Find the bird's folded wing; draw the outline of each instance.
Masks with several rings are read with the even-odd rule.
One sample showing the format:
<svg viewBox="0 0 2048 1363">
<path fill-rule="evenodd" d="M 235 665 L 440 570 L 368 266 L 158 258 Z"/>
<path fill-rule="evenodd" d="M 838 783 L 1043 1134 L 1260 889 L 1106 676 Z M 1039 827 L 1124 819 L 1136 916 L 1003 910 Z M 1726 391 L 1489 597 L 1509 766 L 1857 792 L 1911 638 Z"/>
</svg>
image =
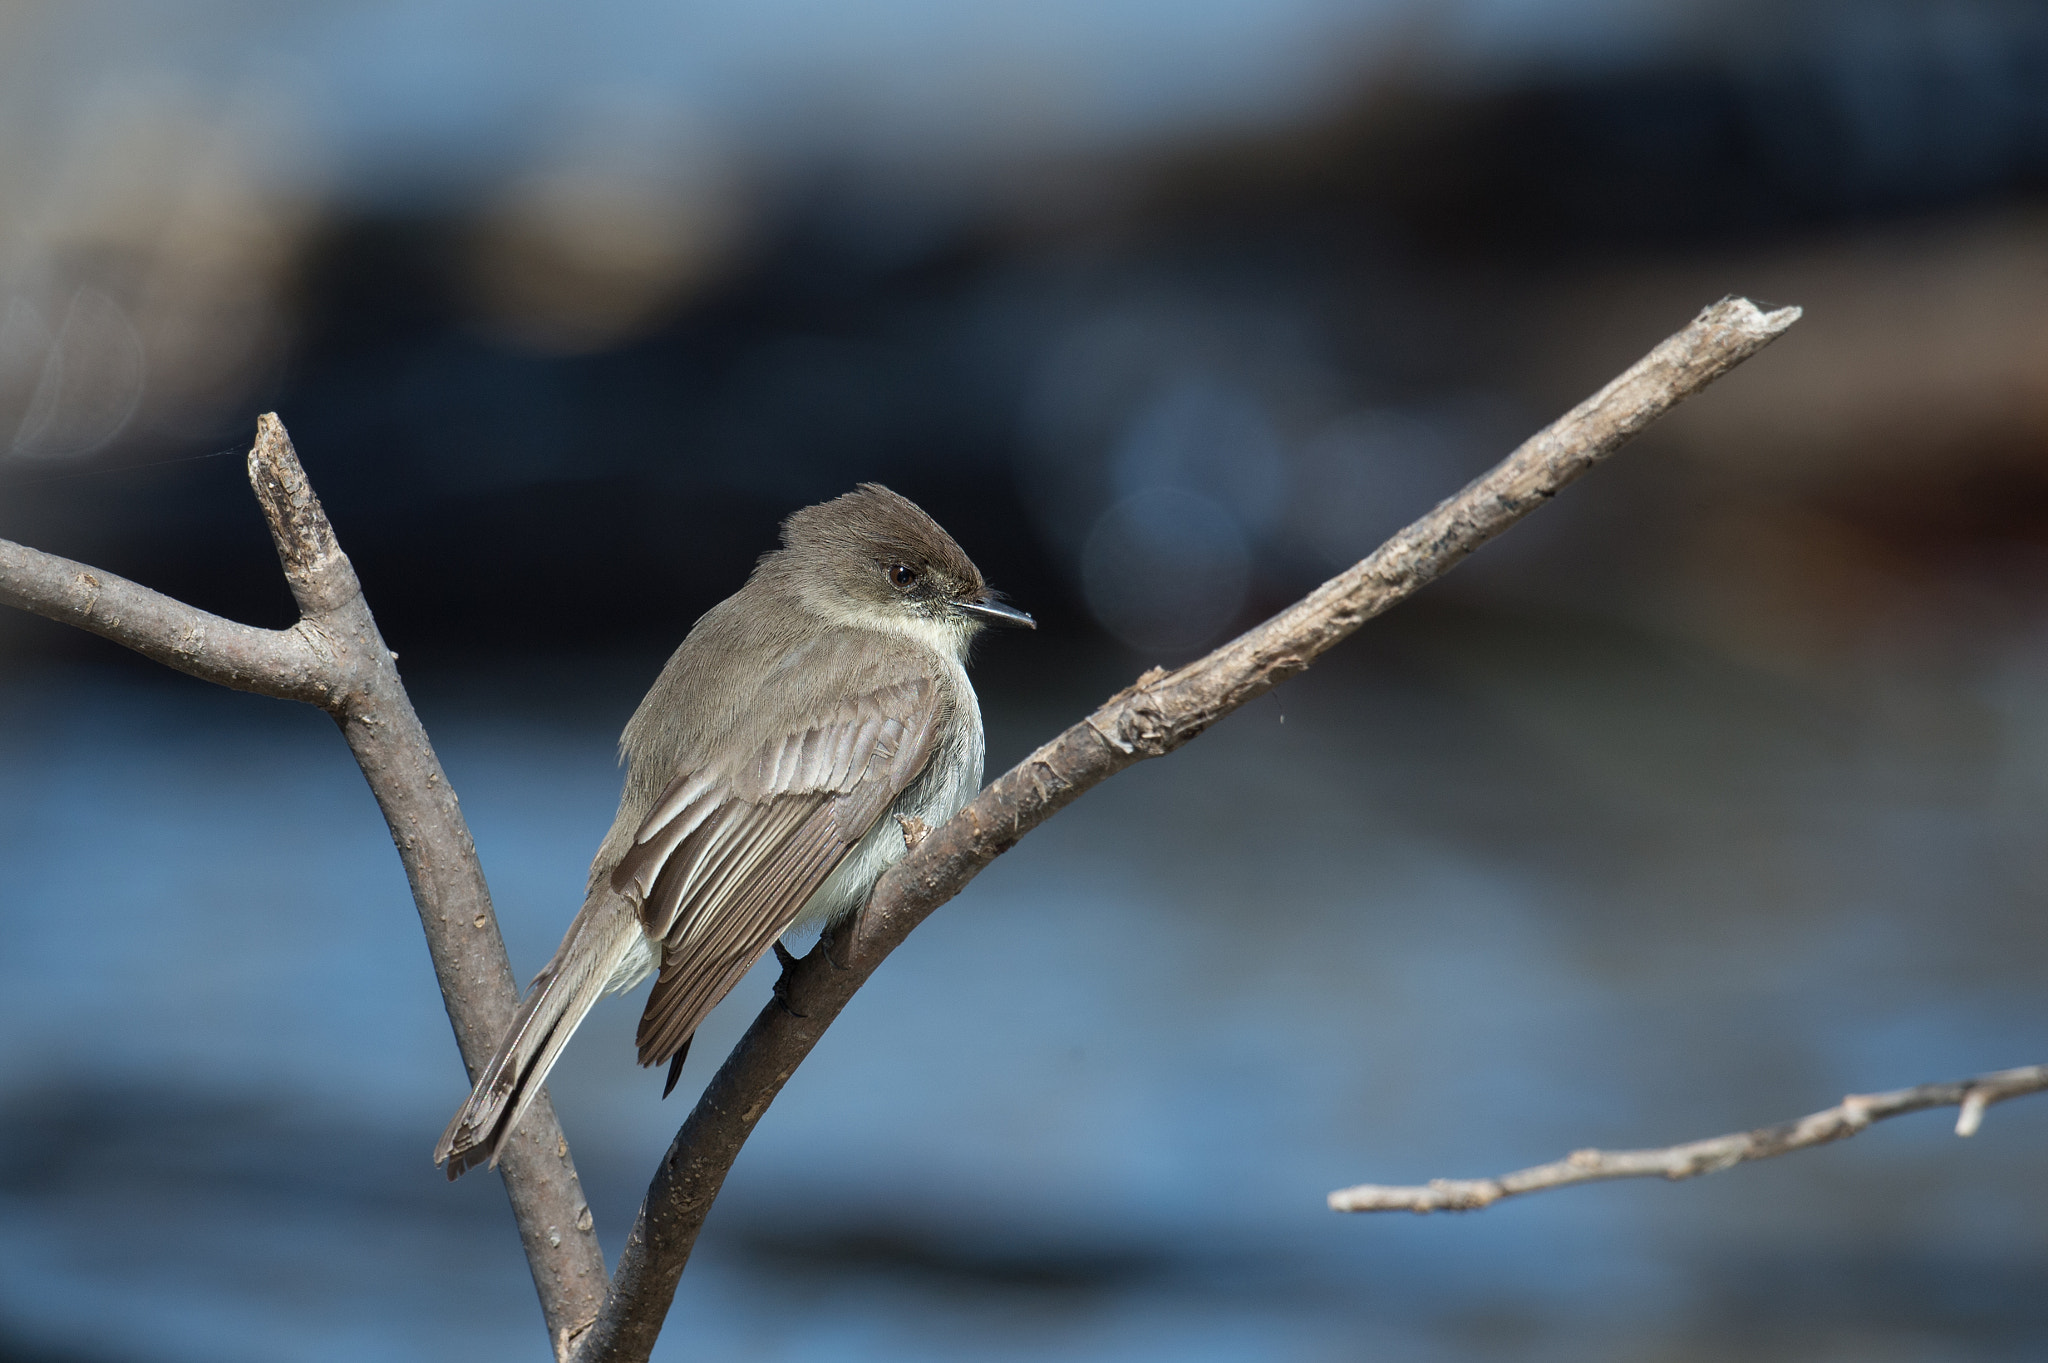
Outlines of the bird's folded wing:
<svg viewBox="0 0 2048 1363">
<path fill-rule="evenodd" d="M 664 941 L 663 964 L 639 1028 L 640 1061 L 652 1065 L 668 1059 L 769 945 L 787 929 L 810 897 L 931 759 L 940 717 L 934 680 L 923 675 L 835 702 L 827 711 L 793 722 L 787 732 L 759 744 L 727 768 L 684 772 L 661 795 L 611 877 L 614 888 L 637 899 L 646 932 Z"/>
</svg>

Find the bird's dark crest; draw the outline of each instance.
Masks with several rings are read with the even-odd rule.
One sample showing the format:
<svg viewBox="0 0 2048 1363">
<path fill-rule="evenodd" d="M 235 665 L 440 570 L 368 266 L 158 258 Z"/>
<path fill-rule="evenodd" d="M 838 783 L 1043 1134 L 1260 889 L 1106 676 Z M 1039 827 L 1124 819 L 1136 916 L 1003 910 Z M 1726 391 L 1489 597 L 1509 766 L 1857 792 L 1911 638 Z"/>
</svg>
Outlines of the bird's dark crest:
<svg viewBox="0 0 2048 1363">
<path fill-rule="evenodd" d="M 781 525 L 784 550 L 801 550 L 819 557 L 854 557 L 882 564 L 897 561 L 933 568 L 962 587 L 983 588 L 980 572 L 957 543 L 932 517 L 911 501 L 880 484 L 868 482 L 835 499 L 793 512 Z"/>
</svg>

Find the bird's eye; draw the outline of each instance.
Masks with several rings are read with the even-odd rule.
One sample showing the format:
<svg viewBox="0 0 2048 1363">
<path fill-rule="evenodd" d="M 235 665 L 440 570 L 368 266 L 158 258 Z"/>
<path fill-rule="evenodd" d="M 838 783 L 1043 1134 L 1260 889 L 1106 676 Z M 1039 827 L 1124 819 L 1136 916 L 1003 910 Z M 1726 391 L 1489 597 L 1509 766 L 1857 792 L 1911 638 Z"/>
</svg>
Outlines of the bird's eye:
<svg viewBox="0 0 2048 1363">
<path fill-rule="evenodd" d="M 890 566 L 887 571 L 888 578 L 898 589 L 907 589 L 917 581 L 918 573 L 906 564 L 898 563 Z"/>
</svg>

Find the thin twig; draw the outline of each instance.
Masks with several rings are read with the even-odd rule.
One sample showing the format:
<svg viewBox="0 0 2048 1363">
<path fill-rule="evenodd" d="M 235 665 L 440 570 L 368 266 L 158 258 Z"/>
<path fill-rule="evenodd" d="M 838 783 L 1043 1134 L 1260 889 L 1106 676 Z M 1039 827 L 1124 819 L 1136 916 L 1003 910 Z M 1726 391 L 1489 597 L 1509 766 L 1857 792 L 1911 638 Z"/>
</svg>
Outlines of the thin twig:
<svg viewBox="0 0 2048 1363">
<path fill-rule="evenodd" d="M 472 1072 L 487 1060 L 517 1007 L 518 993 L 467 825 L 355 578 L 278 418 L 261 417 L 247 469 L 302 616 L 289 630 L 256 629 L 206 613 L 109 573 L 0 540 L 0 601 L 106 636 L 171 667 L 229 687 L 317 705 L 337 719 L 377 800 L 406 870 L 461 1052 Z M 552 1108 L 543 1094 L 530 1110 L 500 1164 L 549 1329 L 558 1350 L 595 1315 L 604 1290 L 604 1265 L 580 1186 Z"/>
<path fill-rule="evenodd" d="M 1975 1134 L 1986 1106 L 2008 1099 L 2048 1089 L 2048 1064 L 1999 1071 L 1949 1083 L 1932 1083 L 1880 1094 L 1848 1096 L 1836 1106 L 1787 1123 L 1664 1148 L 1622 1151 L 1577 1150 L 1563 1160 L 1490 1179 L 1462 1180 L 1437 1179 L 1424 1186 L 1361 1185 L 1328 1194 L 1330 1208 L 1343 1212 L 1408 1211 L 1418 1213 L 1477 1210 L 1511 1196 L 1594 1181 L 1655 1176 L 1674 1181 L 1727 1169 L 1741 1162 L 1773 1157 L 1851 1137 L 1876 1121 L 1935 1107 L 1960 1106 L 1956 1134 L 1965 1137 Z"/>
<path fill-rule="evenodd" d="M 1291 677 L 1364 623 L 1432 580 L 1606 457 L 1659 416 L 1765 346 L 1799 318 L 1797 307 L 1765 313 L 1745 299 L 1718 303 L 1489 472 L 1299 603 L 1201 659 L 1169 673 L 1155 669 L 992 783 L 954 819 L 932 831 L 879 882 L 866 910 L 785 971 L 779 1001 L 763 1009 L 706 1089 L 659 1166 L 623 1252 L 600 1318 L 575 1348 L 577 1363 L 639 1363 L 648 1358 L 700 1228 L 739 1150 L 780 1089 L 861 984 L 912 929 L 1016 841 L 1086 790 L 1138 761 L 1170 752 L 1234 709 Z"/>
</svg>

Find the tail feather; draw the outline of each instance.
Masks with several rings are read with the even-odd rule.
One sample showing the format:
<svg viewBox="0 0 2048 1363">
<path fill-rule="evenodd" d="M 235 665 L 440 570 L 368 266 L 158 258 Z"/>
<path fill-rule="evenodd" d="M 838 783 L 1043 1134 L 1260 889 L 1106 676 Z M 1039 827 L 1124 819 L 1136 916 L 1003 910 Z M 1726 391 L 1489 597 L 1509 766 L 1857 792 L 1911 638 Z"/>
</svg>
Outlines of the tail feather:
<svg viewBox="0 0 2048 1363">
<path fill-rule="evenodd" d="M 695 1033 L 685 1038 L 671 1059 L 661 1097 L 664 1101 L 675 1088 L 689 1053 Z"/>
<path fill-rule="evenodd" d="M 445 1165 L 450 1181 L 480 1164 L 495 1166 L 510 1134 L 541 1089 L 557 1057 L 609 984 L 639 929 L 629 914 L 623 924 L 604 921 L 586 922 L 582 914 L 550 963 L 535 980 L 492 1060 L 478 1073 L 474 1087 L 436 1146 L 435 1163 Z"/>
</svg>

